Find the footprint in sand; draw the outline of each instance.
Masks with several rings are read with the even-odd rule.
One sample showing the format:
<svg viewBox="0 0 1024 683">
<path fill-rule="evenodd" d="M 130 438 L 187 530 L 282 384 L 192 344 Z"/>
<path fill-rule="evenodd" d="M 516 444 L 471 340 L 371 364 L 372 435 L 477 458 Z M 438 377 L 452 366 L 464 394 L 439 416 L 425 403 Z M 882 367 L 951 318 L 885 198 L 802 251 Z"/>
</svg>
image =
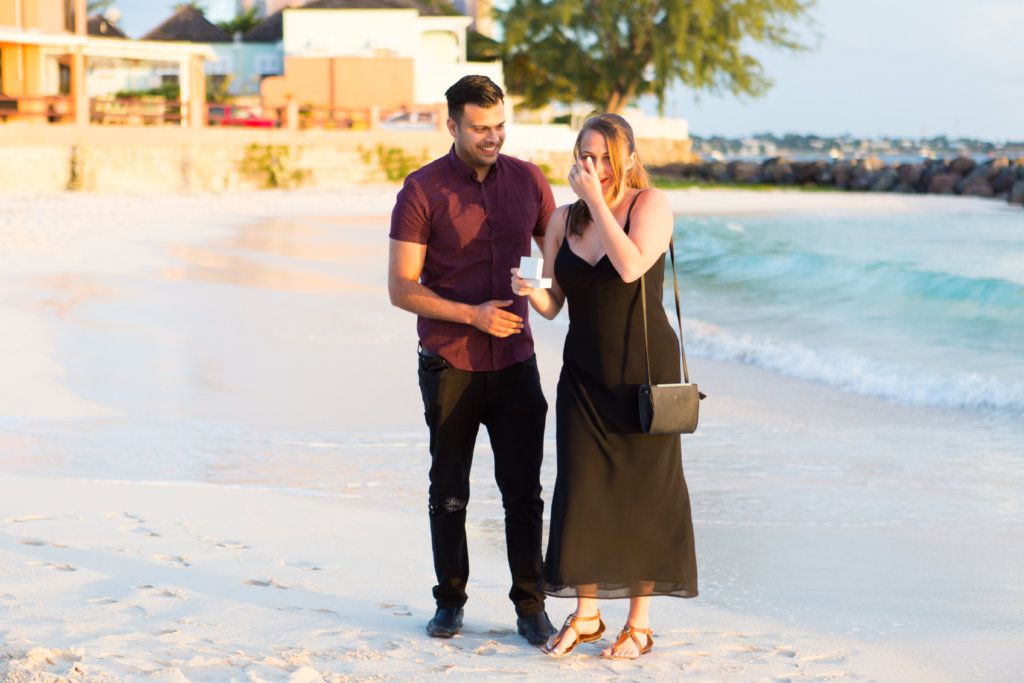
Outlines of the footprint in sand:
<svg viewBox="0 0 1024 683">
<path fill-rule="evenodd" d="M 55 518 L 41 515 L 23 515 L 5 520 L 6 523 L 21 523 L 35 521 L 47 521 Z"/>
<path fill-rule="evenodd" d="M 117 600 L 107 596 L 92 598 L 87 600 L 87 603 L 94 604 L 99 604 L 104 605 L 109 604 L 113 604 L 118 602 Z"/>
<path fill-rule="evenodd" d="M 485 656 L 492 656 L 497 654 L 497 642 L 492 640 L 484 643 L 477 648 L 474 652 L 476 655 Z"/>
<path fill-rule="evenodd" d="M 778 647 L 771 653 L 777 656 L 789 658 L 794 658 L 797 654 L 795 650 L 789 647 Z"/>
<path fill-rule="evenodd" d="M 40 561 L 34 561 L 27 563 L 30 566 L 43 566 L 50 567 L 58 571 L 69 572 L 77 571 L 77 568 L 67 563 L 55 563 Z"/>
<path fill-rule="evenodd" d="M 24 539 L 18 542 L 23 545 L 40 547 L 43 546 L 48 546 L 59 549 L 64 549 L 68 547 L 67 545 L 59 543 L 51 542 L 39 539 Z"/>
<path fill-rule="evenodd" d="M 847 654 L 843 652 L 837 652 L 818 655 L 811 655 L 805 656 L 801 659 L 806 663 L 841 663 L 845 661 L 847 657 Z"/>
<path fill-rule="evenodd" d="M 186 599 L 185 595 L 173 589 L 163 588 L 149 584 L 147 584 L 136 587 L 136 590 L 140 591 L 152 596 L 169 598 Z"/>
<path fill-rule="evenodd" d="M 485 632 L 485 635 L 489 636 L 502 637 L 513 635 L 515 631 L 511 629 L 494 629 L 492 628 Z"/>
<path fill-rule="evenodd" d="M 185 556 L 180 556 L 156 555 L 155 558 L 161 561 L 167 562 L 174 566 L 185 567 L 190 567 L 189 557 Z"/>
<path fill-rule="evenodd" d="M 391 610 L 393 615 L 398 616 L 412 616 L 411 612 L 407 606 L 402 604 L 388 603 L 380 603 L 379 608 L 383 610 Z"/>
<path fill-rule="evenodd" d="M 271 578 L 266 580 L 250 579 L 243 580 L 243 584 L 259 587 L 275 587 L 279 589 L 287 589 L 290 587 L 277 582 L 275 579 Z"/>
<path fill-rule="evenodd" d="M 306 562 L 289 562 L 284 565 L 291 568 L 298 569 L 306 571 L 323 571 L 322 568 L 314 564 Z"/>
<path fill-rule="evenodd" d="M 250 548 L 250 546 L 240 542 L 232 540 L 219 541 L 211 538 L 205 538 L 206 541 L 209 542 L 218 547 L 233 550 L 245 550 Z"/>
</svg>

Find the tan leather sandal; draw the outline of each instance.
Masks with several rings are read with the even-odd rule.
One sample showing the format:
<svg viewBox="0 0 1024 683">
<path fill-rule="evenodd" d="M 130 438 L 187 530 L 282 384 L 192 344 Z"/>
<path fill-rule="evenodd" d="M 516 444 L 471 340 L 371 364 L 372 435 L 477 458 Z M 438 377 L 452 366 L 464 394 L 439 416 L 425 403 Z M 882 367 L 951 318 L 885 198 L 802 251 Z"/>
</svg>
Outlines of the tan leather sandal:
<svg viewBox="0 0 1024 683">
<path fill-rule="evenodd" d="M 600 639 L 606 628 L 598 613 L 588 617 L 578 617 L 574 613 L 569 615 L 563 625 L 553 639 L 556 646 L 562 639 L 569 629 L 575 632 L 577 638 L 563 651 L 557 652 L 545 643 L 543 651 L 551 657 L 561 657 L 570 654 L 578 644 L 596 641 Z M 594 633 L 582 634 L 576 625 L 581 622 L 587 622 L 598 620 L 598 628 Z"/>
<path fill-rule="evenodd" d="M 622 660 L 631 660 L 650 652 L 653 647 L 653 633 L 652 629 L 644 629 L 627 625 L 620 631 L 618 638 L 612 646 L 611 652 L 625 643 L 627 639 L 632 639 L 638 650 L 639 654 L 635 657 L 629 657 L 610 655 L 605 658 L 609 659 Z M 643 634 L 647 636 L 647 642 L 646 646 L 642 646 L 636 634 Z"/>
</svg>

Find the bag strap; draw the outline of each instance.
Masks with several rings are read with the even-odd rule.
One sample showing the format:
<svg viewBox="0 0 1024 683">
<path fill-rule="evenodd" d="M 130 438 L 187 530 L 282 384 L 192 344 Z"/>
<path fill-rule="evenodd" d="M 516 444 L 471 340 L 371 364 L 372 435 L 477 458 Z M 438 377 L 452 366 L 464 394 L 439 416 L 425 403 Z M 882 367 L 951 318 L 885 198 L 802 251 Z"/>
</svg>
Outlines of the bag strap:
<svg viewBox="0 0 1024 683">
<path fill-rule="evenodd" d="M 681 309 L 678 282 L 676 271 L 673 239 L 670 237 L 669 251 L 671 260 L 674 288 L 675 304 L 679 333 L 681 360 L 684 382 L 689 384 L 688 372 L 683 341 L 681 318 Z M 641 276 L 641 301 L 643 322 L 645 365 L 645 373 L 646 384 L 651 385 L 651 376 L 648 343 L 648 333 L 645 276 Z"/>
</svg>

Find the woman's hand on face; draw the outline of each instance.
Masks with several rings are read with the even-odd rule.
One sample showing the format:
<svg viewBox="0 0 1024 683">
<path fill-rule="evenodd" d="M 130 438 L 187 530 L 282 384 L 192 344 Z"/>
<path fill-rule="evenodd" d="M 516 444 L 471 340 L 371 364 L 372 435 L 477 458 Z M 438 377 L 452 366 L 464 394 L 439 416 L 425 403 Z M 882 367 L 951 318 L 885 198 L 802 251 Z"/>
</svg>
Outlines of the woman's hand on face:
<svg viewBox="0 0 1024 683">
<path fill-rule="evenodd" d="M 511 270 L 512 275 L 511 280 L 511 286 L 513 294 L 520 296 L 530 296 L 535 290 L 523 278 L 519 277 L 519 268 L 514 267 Z"/>
<path fill-rule="evenodd" d="M 604 200 L 598 172 L 591 158 L 587 157 L 574 162 L 569 174 L 570 186 L 580 199 L 589 204 Z"/>
</svg>

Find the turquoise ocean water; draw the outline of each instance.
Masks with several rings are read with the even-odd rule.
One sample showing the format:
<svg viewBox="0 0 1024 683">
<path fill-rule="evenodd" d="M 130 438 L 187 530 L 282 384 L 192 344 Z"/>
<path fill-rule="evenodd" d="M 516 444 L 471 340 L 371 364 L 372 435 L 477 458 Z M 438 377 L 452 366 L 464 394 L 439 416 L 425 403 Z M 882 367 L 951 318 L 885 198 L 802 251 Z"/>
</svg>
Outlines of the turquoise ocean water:
<svg viewBox="0 0 1024 683">
<path fill-rule="evenodd" d="M 693 355 L 752 364 L 790 376 L 905 404 L 980 412 L 1013 420 L 1024 417 L 1024 210 L 971 203 L 956 212 L 914 212 L 880 215 L 808 215 L 677 218 L 675 236 L 684 293 L 684 327 L 688 351 Z M 664 300 L 671 306 L 671 291 Z"/>
</svg>

